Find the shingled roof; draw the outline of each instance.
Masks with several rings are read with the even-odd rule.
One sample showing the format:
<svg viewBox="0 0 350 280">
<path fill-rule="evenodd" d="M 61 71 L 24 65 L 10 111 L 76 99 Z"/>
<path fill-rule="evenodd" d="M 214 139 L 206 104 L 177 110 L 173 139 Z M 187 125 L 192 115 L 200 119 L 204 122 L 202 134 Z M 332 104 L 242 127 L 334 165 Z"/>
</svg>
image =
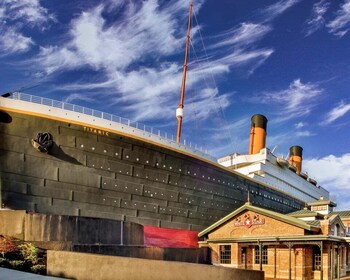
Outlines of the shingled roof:
<svg viewBox="0 0 350 280">
<path fill-rule="evenodd" d="M 303 209 L 293 212 L 287 214 L 288 216 L 297 217 L 317 217 L 322 218 L 325 216 L 317 212 L 309 210 L 310 209 L 305 208 Z"/>
<path fill-rule="evenodd" d="M 348 217 L 350 218 L 350 210 L 347 210 L 343 211 L 336 211 L 331 213 L 336 214 L 343 218 Z"/>
<path fill-rule="evenodd" d="M 320 220 L 314 220 L 310 221 L 306 221 L 306 223 L 310 225 L 315 227 L 320 228 L 321 225 Z"/>
</svg>

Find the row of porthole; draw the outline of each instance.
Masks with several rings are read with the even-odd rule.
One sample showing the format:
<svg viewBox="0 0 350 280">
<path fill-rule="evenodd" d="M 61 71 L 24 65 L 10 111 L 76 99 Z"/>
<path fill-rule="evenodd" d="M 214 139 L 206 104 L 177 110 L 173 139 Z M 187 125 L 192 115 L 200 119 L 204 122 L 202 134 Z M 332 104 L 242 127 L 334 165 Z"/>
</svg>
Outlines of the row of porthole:
<svg viewBox="0 0 350 280">
<path fill-rule="evenodd" d="M 220 184 L 221 180 L 220 179 L 216 180 L 215 178 L 211 178 L 209 175 L 207 178 L 209 180 L 218 181 Z M 117 152 L 116 151 L 115 156 L 117 156 L 120 154 Z M 231 186 L 231 183 L 229 182 L 226 184 L 229 186 Z M 156 166 L 159 167 L 159 163 L 157 161 Z M 186 173 L 190 175 L 191 173 L 190 171 L 186 171 L 188 172 Z M 141 158 L 136 158 L 136 161 L 139 161 L 140 159 Z M 182 172 L 182 170 L 183 169 L 179 168 L 179 172 Z M 90 148 L 94 151 L 95 149 L 95 147 Z M 107 150 L 104 149 L 104 153 L 107 153 Z M 129 155 L 124 156 L 128 159 L 129 157 Z M 163 164 L 163 168 L 166 168 L 166 165 Z M 85 145 L 81 144 L 81 148 L 85 147 L 83 146 Z M 146 160 L 146 164 L 150 163 L 148 162 L 150 161 Z M 194 171 L 193 175 L 195 176 L 197 175 Z M 172 170 L 172 166 L 170 166 L 169 169 Z M 202 175 L 202 178 L 205 178 L 205 175 Z M 222 184 L 225 184 L 225 181 L 223 181 Z M 233 186 L 234 186 L 233 182 L 232 185 Z M 176 185 L 178 184 L 176 183 L 175 183 Z M 109 168 L 108 170 L 110 170 Z M 216 194 L 218 194 L 217 192 Z M 128 172 L 127 173 L 128 175 Z M 164 180 L 163 181 L 164 183 Z M 243 188 L 242 189 L 243 191 Z"/>
<path fill-rule="evenodd" d="M 102 166 L 100 166 L 100 169 L 104 169 L 109 171 L 112 169 L 109 167 L 105 168 Z M 95 168 L 99 168 L 95 166 L 95 164 L 92 164 L 91 167 Z M 125 174 L 129 175 L 129 172 L 127 171 L 123 173 L 126 173 Z M 117 171 L 120 173 L 122 173 L 124 172 L 121 170 Z"/>
<path fill-rule="evenodd" d="M 158 193 L 156 192 L 152 193 L 152 192 L 148 190 L 148 192 L 146 189 L 145 193 L 146 193 L 152 197 L 158 195 Z M 189 204 L 194 203 L 194 199 L 190 200 L 187 198 L 184 200 L 188 201 Z M 129 188 L 126 186 L 123 188 L 126 190 Z M 115 184 L 115 187 L 118 188 L 118 184 Z M 164 196 L 164 194 L 162 193 L 159 194 L 162 196 Z M 206 203 L 204 200 L 202 204 L 206 204 Z M 221 208 L 224 208 L 224 205 L 221 205 Z M 174 196 L 172 195 L 169 197 L 173 198 Z M 212 206 L 214 206 L 214 203 L 211 203 Z M 219 204 L 215 205 L 218 207 L 219 207 Z M 136 191 L 138 191 L 137 187 L 135 190 Z M 106 182 L 104 182 L 104 185 L 106 185 Z M 229 209 L 229 206 L 227 206 L 227 209 Z M 182 198 L 179 199 L 182 200 Z M 236 204 L 236 201 L 235 202 Z"/>
<path fill-rule="evenodd" d="M 97 149 L 93 146 L 92 148 L 91 146 L 91 150 L 94 151 Z M 115 156 L 119 156 L 119 153 L 117 152 L 114 153 Z M 105 149 L 102 151 L 105 153 L 109 152 Z M 84 148 L 84 144 L 81 144 L 80 147 L 83 148 Z"/>
<path fill-rule="evenodd" d="M 157 192 L 152 193 L 152 192 L 148 190 L 149 191 L 145 190 L 145 194 L 146 193 L 150 195 L 150 197 L 154 197 L 153 196 L 158 194 Z M 128 188 L 128 186 L 126 186 L 125 185 L 124 190 L 127 190 Z M 113 185 L 117 188 L 118 188 L 118 184 Z M 160 193 L 161 196 L 164 196 L 164 194 L 162 193 Z M 102 184 L 107 185 L 107 183 L 105 182 Z M 174 196 L 172 195 L 169 197 L 174 198 Z M 136 188 L 135 191 L 138 191 L 138 188 Z M 119 187 L 120 189 L 120 186 Z"/>
<path fill-rule="evenodd" d="M 211 180 L 215 182 L 217 181 L 217 182 L 221 183 L 220 179 L 213 178 L 209 176 L 206 178 L 209 180 Z M 177 170 L 180 172 L 182 172 L 182 169 L 180 168 Z M 191 172 L 189 171 L 186 172 L 188 173 L 186 174 L 191 175 Z M 197 176 L 197 173 L 195 172 L 192 173 L 194 174 L 192 175 Z M 231 183 L 229 182 L 226 184 L 229 186 L 231 186 Z M 206 177 L 205 175 L 201 175 L 203 176 L 201 177 L 205 179 Z M 222 183 L 223 184 L 225 185 L 226 182 L 224 180 Z M 156 166 L 159 167 L 159 163 L 156 163 Z M 166 168 L 166 165 L 163 165 L 163 168 Z M 172 169 L 171 165 L 169 168 L 170 169 Z M 234 183 L 232 183 L 232 186 L 234 186 Z"/>
<path fill-rule="evenodd" d="M 146 174 L 144 178 L 146 179 L 149 179 L 149 176 L 147 175 Z M 138 172 L 137 174 L 135 174 L 136 177 L 140 177 L 139 176 Z M 165 183 L 166 183 L 166 180 L 163 179 L 162 182 Z M 157 178 L 155 178 L 155 181 L 159 181 L 159 179 Z"/>
<path fill-rule="evenodd" d="M 147 190 L 145 190 L 145 193 L 149 194 L 151 197 L 158 195 L 158 193 L 156 192 L 152 193 L 151 191 Z M 162 193 L 159 194 L 162 196 L 164 196 L 164 194 Z M 174 198 L 174 196 L 172 195 L 169 197 Z"/>
<path fill-rule="evenodd" d="M 185 198 L 186 203 L 192 204 L 196 201 L 193 199 Z M 217 204 L 215 205 L 212 201 L 210 205 L 213 206 L 220 207 L 221 205 L 221 208 L 225 208 L 225 205 L 221 204 L 222 205 Z M 229 209 L 230 207 L 231 206 L 226 206 L 226 209 Z M 203 200 L 202 204 L 206 204 L 205 200 L 204 202 Z M 183 200 L 183 199 L 181 196 L 179 200 Z"/>
<path fill-rule="evenodd" d="M 130 203 L 134 205 L 132 206 L 136 206 L 136 207 L 140 204 L 133 202 Z M 143 208 L 148 208 L 149 205 L 143 204 Z M 123 202 L 124 206 L 128 206 L 128 202 L 124 202 L 124 204 Z M 157 209 L 157 206 L 153 206 L 153 209 Z"/>
<path fill-rule="evenodd" d="M 166 208 L 160 207 L 159 210 L 161 211 L 165 211 L 168 209 Z M 177 213 L 180 214 L 182 213 L 182 211 L 181 210 L 177 210 Z M 171 208 L 167 210 L 170 212 L 173 212 Z M 187 214 L 187 211 L 183 211 L 183 213 L 183 214 Z"/>
<path fill-rule="evenodd" d="M 211 178 L 209 175 L 207 178 L 209 180 L 218 181 L 220 184 L 221 180 L 220 179 L 216 180 L 215 178 Z M 115 156 L 119 156 L 119 153 L 117 152 L 116 151 Z M 84 148 L 84 145 L 82 144 L 79 146 L 82 148 Z M 90 148 L 94 151 L 96 148 L 94 147 Z M 136 158 L 136 161 L 140 161 L 140 158 Z M 156 166 L 160 167 L 159 166 L 159 163 L 157 161 Z M 190 175 L 191 173 L 190 171 L 186 171 L 188 172 L 186 173 Z M 104 153 L 107 153 L 107 151 L 108 150 L 104 149 Z M 150 161 L 146 160 L 146 164 L 149 164 L 149 162 Z M 179 172 L 182 172 L 182 170 L 183 169 L 179 168 Z M 231 183 L 228 182 L 227 185 L 230 186 L 231 186 Z M 124 156 L 128 159 L 129 157 L 129 155 Z M 166 165 L 163 164 L 163 168 L 166 168 Z M 193 175 L 195 176 L 198 174 L 194 172 Z M 172 170 L 172 166 L 170 166 L 169 169 Z M 202 178 L 205 178 L 205 175 L 202 175 Z M 222 184 L 225 184 L 225 181 L 223 181 Z M 233 182 L 232 185 L 233 186 L 234 186 Z M 107 169 L 110 170 L 110 169 L 111 168 Z M 163 181 L 164 183 L 164 180 Z M 177 183 L 176 184 L 177 186 Z"/>
<path fill-rule="evenodd" d="M 217 220 L 219 218 L 216 216 L 209 215 L 201 214 L 201 217 L 209 217 L 209 219 L 215 218 L 213 219 Z M 193 212 L 190 212 L 189 216 L 193 215 Z M 192 218 L 194 217 L 189 217 Z"/>
<path fill-rule="evenodd" d="M 106 198 L 101 199 L 105 202 L 106 200 Z M 117 200 L 114 200 L 114 203 L 117 203 Z"/>
<path fill-rule="evenodd" d="M 193 187 L 194 190 L 197 190 L 206 192 L 213 193 L 213 192 L 212 190 L 208 191 L 208 190 L 204 188 L 202 189 L 203 188 L 198 188 L 196 189 L 196 187 Z M 226 197 L 233 198 L 232 196 L 227 195 L 223 194 L 223 195 L 222 194 L 218 192 L 214 192 L 215 193 L 213 194 L 224 196 Z M 240 190 L 247 191 L 247 189 L 239 186 L 237 186 L 237 189 Z M 169 184 L 179 185 L 178 184 L 177 182 L 173 183 L 172 181 L 169 181 Z M 187 187 L 186 183 L 185 185 L 184 183 L 183 187 Z M 233 186 L 235 186 L 234 184 Z"/>
<path fill-rule="evenodd" d="M 102 166 L 100 166 L 100 169 L 105 169 L 110 171 L 111 170 L 110 167 L 105 168 Z M 99 168 L 96 166 L 95 165 L 95 164 L 90 165 L 95 168 Z M 144 177 L 147 179 L 149 179 L 149 176 L 147 175 Z M 129 172 L 127 171 L 126 170 L 125 174 L 129 175 Z M 121 170 L 119 170 L 119 173 L 123 173 L 123 171 Z M 159 181 L 159 179 L 157 178 L 155 178 L 155 181 Z M 137 177 L 139 177 L 139 174 L 134 175 Z M 161 181 L 165 183 L 166 182 L 164 179 Z"/>
<path fill-rule="evenodd" d="M 268 199 L 271 199 L 280 203 L 282 203 L 282 200 L 277 199 L 273 197 L 267 196 Z M 208 176 L 208 180 L 212 179 L 211 178 L 212 177 Z M 90 149 L 95 150 L 95 146 Z M 119 155 L 116 151 L 115 155 L 117 156 Z M 147 179 L 149 178 L 146 174 L 145 178 Z M 259 193 L 256 191 L 255 193 L 261 195 L 261 193 Z M 82 143 L 81 145 L 82 149 L 84 146 Z M 107 150 L 104 150 L 104 153 L 107 153 Z M 159 163 L 156 163 L 156 166 L 159 166 Z M 122 173 L 122 170 L 119 170 L 119 173 Z M 215 194 L 219 195 L 219 193 L 217 191 Z M 135 160 L 139 161 L 139 157 Z M 149 163 L 148 159 L 145 163 Z M 94 163 L 91 167 L 95 167 Z M 103 169 L 103 165 L 99 168 Z M 202 178 L 205 178 L 204 174 L 203 176 L 202 174 Z M 158 181 L 158 177 L 154 180 Z M 130 157 L 127 154 L 126 158 Z M 166 166 L 167 165 L 163 165 L 164 169 Z M 107 170 L 110 170 L 110 167 L 108 167 Z M 180 173 L 182 170 L 183 169 L 179 169 Z M 129 175 L 129 172 L 126 172 L 127 175 Z M 190 171 L 188 171 L 188 174 L 190 174 Z M 136 174 L 136 177 L 138 177 L 138 174 Z M 162 182 L 165 182 L 165 180 L 162 180 Z M 246 189 L 242 188 L 240 189 L 244 190 Z M 223 181 L 223 185 L 225 182 L 226 181 Z M 231 196 L 227 196 L 226 194 L 226 197 L 230 197 Z M 215 180 L 215 178 L 213 178 L 214 182 Z M 254 193 L 254 192 L 252 189 L 252 193 Z M 196 173 L 193 174 L 196 176 Z M 177 185 L 177 182 L 174 184 Z M 172 167 L 169 168 L 172 169 Z M 220 180 L 217 181 L 220 182 Z M 227 184 L 230 185 L 230 183 Z M 266 195 L 263 196 L 266 197 Z M 169 183 L 171 183 L 170 181 Z M 238 188 L 240 188 L 239 186 Z M 210 193 L 212 193 L 211 191 Z M 288 203 L 287 205 L 289 205 Z M 233 185 L 234 187 L 234 184 Z M 185 186 L 186 188 L 186 185 Z M 194 188 L 195 190 L 195 187 Z M 231 197 L 232 198 L 232 195 Z"/>
<path fill-rule="evenodd" d="M 257 202 L 257 204 L 263 206 L 268 207 L 268 205 L 261 203 Z M 276 207 L 270 207 L 273 209 L 279 209 Z M 147 205 L 144 204 L 143 207 L 146 208 L 147 208 Z M 124 201 L 124 205 L 126 205 L 129 203 L 125 202 Z M 103 201 L 106 201 L 106 198 L 103 198 Z M 117 200 L 114 200 L 114 203 L 117 203 Z M 214 203 L 211 203 L 211 206 L 214 206 Z M 216 204 L 216 207 L 219 207 L 219 204 Z M 137 206 L 136 202 L 135 204 L 134 202 L 134 206 Z M 156 206 L 154 206 L 153 209 L 156 209 Z M 231 207 L 227 206 L 227 210 L 228 209 Z M 225 206 L 221 205 L 222 208 L 225 208 L 223 207 Z M 127 186 L 125 186 L 125 189 L 127 189 Z M 188 198 L 184 199 L 187 200 L 188 200 Z M 171 209 L 168 210 L 171 212 Z M 117 186 L 117 185 L 118 184 L 114 185 Z M 147 192 L 150 193 L 150 191 Z M 195 201 L 193 200 L 192 200 L 193 202 Z M 188 202 L 191 203 L 191 201 Z M 237 201 L 234 202 L 237 203 Z M 202 203 L 205 204 L 205 202 Z M 292 206 L 295 207 L 295 205 Z M 163 210 L 163 208 L 160 209 Z M 180 213 L 179 211 L 178 213 Z M 181 198 L 180 199 L 181 201 Z M 164 209 L 165 211 L 165 208 Z M 210 217 L 211 219 L 211 216 Z"/>
<path fill-rule="evenodd" d="M 281 202 L 283 201 L 279 201 L 279 200 L 269 196 L 265 195 L 263 196 L 266 197 L 270 199 L 274 200 L 280 203 L 283 203 Z M 188 201 L 189 204 L 194 203 L 194 202 L 193 198 L 192 200 Z M 153 196 L 153 195 L 149 190 L 148 193 L 149 193 L 152 198 Z M 224 195 L 226 196 L 224 197 L 228 197 L 233 198 L 233 196 Z M 286 203 L 283 202 L 285 205 L 289 205 L 290 204 Z M 129 187 L 125 186 L 124 189 L 126 189 Z M 261 193 L 256 192 L 256 194 L 260 194 L 261 196 Z M 162 194 L 161 192 L 161 196 L 164 196 L 163 192 Z M 155 192 L 154 195 L 157 195 L 157 192 Z M 106 182 L 104 182 L 104 185 L 106 185 Z M 117 184 L 115 184 L 115 187 L 117 187 Z M 173 198 L 173 195 L 171 195 L 171 198 Z M 205 201 L 202 203 L 205 204 Z M 216 205 L 217 207 L 220 205 Z M 222 204 L 222 208 L 224 207 Z M 253 190 L 252 193 L 254 193 Z M 188 200 L 187 197 L 186 200 Z M 137 188 L 136 191 L 138 190 Z M 181 197 L 180 199 L 182 199 Z M 228 206 L 227 208 L 229 208 Z M 195 190 L 195 187 L 194 188 Z M 213 206 L 213 203 L 212 204 Z"/>
<path fill-rule="evenodd" d="M 121 188 L 121 186 L 119 186 L 116 182 L 114 185 L 115 188 Z M 124 186 L 124 188 L 122 189 L 127 190 L 128 188 L 128 186 Z M 103 185 L 107 185 L 106 181 L 105 183 L 104 181 Z M 137 193 L 138 189 L 138 188 L 136 188 L 135 190 Z"/>
</svg>

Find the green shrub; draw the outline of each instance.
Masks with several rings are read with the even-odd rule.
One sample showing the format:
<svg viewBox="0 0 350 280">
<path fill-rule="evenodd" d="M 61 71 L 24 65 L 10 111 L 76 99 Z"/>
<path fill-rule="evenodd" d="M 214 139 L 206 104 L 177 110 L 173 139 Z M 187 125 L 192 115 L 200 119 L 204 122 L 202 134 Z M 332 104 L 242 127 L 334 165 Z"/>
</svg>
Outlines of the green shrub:
<svg viewBox="0 0 350 280">
<path fill-rule="evenodd" d="M 25 266 L 25 261 L 21 260 L 9 260 L 9 264 L 12 265 L 10 266 L 16 269 L 23 269 Z"/>
<path fill-rule="evenodd" d="M 34 265 L 38 263 L 38 250 L 33 244 L 29 243 L 25 243 L 18 245 L 18 248 L 25 261 L 26 261 Z"/>
<path fill-rule="evenodd" d="M 0 256 L 0 267 L 6 267 L 10 264 L 9 263 L 8 259 L 4 258 L 1 258 Z"/>
<path fill-rule="evenodd" d="M 30 243 L 24 243 L 17 245 L 9 238 L 0 235 L 0 267 L 12 268 L 14 269 L 31 272 L 39 274 L 46 274 L 46 267 L 45 263 L 46 259 L 46 254 L 44 250 L 40 250 Z"/>
<path fill-rule="evenodd" d="M 35 264 L 37 265 L 33 265 L 31 268 L 31 271 L 34 273 L 42 274 L 46 274 L 46 266 L 42 264 Z"/>
</svg>

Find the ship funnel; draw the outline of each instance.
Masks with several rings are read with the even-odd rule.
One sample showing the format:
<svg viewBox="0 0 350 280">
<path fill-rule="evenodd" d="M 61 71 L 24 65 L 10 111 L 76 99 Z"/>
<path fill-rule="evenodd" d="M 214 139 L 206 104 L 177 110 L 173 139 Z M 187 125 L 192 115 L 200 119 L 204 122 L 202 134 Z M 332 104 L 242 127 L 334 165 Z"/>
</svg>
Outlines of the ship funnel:
<svg viewBox="0 0 350 280">
<path fill-rule="evenodd" d="M 259 153 L 261 149 L 265 148 L 266 144 L 266 129 L 268 120 L 265 116 L 258 114 L 252 115 L 251 122 L 250 139 L 249 154 L 254 154 Z"/>
<path fill-rule="evenodd" d="M 290 146 L 290 151 L 289 164 L 295 167 L 296 167 L 296 173 L 300 173 L 302 168 L 302 154 L 303 148 L 299 146 L 292 146 L 291 148 Z"/>
</svg>

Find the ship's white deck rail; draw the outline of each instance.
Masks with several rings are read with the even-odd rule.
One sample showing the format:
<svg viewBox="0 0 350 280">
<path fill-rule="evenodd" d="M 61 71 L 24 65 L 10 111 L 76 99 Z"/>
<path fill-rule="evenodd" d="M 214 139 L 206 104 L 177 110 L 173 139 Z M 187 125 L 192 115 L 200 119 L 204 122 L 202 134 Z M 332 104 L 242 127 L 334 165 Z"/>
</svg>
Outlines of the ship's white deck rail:
<svg viewBox="0 0 350 280">
<path fill-rule="evenodd" d="M 209 155 L 206 149 L 204 149 L 191 142 L 186 142 L 185 138 L 182 143 L 176 143 L 174 140 L 174 135 L 162 131 L 135 121 L 108 113 L 80 106 L 51 99 L 18 92 L 14 92 L 8 98 L 32 103 L 42 105 L 73 112 L 93 117 L 98 119 L 105 120 L 120 125 L 132 128 L 131 132 L 136 130 L 142 132 L 142 134 L 136 132 L 137 136 L 148 135 L 143 137 L 161 144 L 165 144 L 170 147 L 173 147 L 198 156 L 214 162 L 216 162 L 216 158 Z"/>
</svg>

